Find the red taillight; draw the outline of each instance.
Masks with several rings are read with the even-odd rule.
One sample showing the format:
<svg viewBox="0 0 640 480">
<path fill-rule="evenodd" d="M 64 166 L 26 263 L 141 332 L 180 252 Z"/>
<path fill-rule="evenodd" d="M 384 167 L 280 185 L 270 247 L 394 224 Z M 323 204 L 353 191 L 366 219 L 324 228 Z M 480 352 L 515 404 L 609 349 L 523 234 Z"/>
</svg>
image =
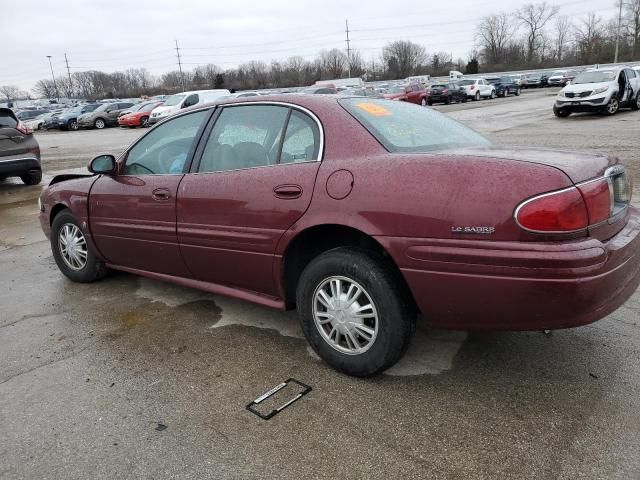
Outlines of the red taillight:
<svg viewBox="0 0 640 480">
<path fill-rule="evenodd" d="M 470 88 L 470 90 L 474 90 L 475 89 L 475 85 L 471 85 Z"/>
<path fill-rule="evenodd" d="M 582 194 L 586 205 L 589 217 L 589 224 L 592 225 L 599 223 L 609 218 L 612 213 L 612 196 L 609 181 L 605 178 L 600 180 L 579 185 L 578 188 Z"/>
<path fill-rule="evenodd" d="M 19 121 L 16 126 L 15 129 L 19 131 L 21 133 L 27 135 L 32 133 L 32 130 L 26 126 L 20 121 Z"/>
<path fill-rule="evenodd" d="M 585 229 L 589 224 L 589 218 L 586 205 L 578 188 L 572 187 L 560 191 L 535 197 L 522 203 L 516 210 L 515 217 L 519 225 L 526 230 L 542 233 L 563 232 L 570 232 Z"/>
<path fill-rule="evenodd" d="M 443 94 L 447 94 L 448 93 L 448 89 L 443 89 L 442 92 Z"/>
</svg>

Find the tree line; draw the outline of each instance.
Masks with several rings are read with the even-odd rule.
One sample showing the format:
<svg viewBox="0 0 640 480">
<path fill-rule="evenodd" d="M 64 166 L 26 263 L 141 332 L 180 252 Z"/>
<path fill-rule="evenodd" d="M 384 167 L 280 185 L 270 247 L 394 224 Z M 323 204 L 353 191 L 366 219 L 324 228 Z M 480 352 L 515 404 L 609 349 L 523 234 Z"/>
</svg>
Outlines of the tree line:
<svg viewBox="0 0 640 480">
<path fill-rule="evenodd" d="M 640 0 L 622 0 L 622 23 L 618 37 L 618 17 L 605 19 L 593 13 L 579 19 L 573 19 L 561 14 L 559 8 L 545 3 L 530 3 L 514 11 L 493 13 L 482 18 L 475 30 L 475 47 L 465 59 L 453 59 L 450 53 L 443 51 L 429 53 L 425 46 L 406 40 L 399 40 L 387 43 L 378 57 L 366 62 L 358 50 L 351 51 L 349 55 L 339 49 L 324 50 L 311 60 L 296 56 L 270 62 L 252 61 L 240 65 L 236 68 L 224 70 L 213 64 L 204 65 L 182 72 L 175 70 L 156 76 L 144 68 L 134 68 L 121 72 L 82 71 L 56 78 L 55 83 L 50 79 L 38 80 L 33 89 L 34 96 L 50 98 L 60 97 L 93 99 L 138 97 L 144 95 L 169 94 L 191 89 L 225 88 L 239 90 L 292 87 L 310 85 L 319 80 L 350 77 L 361 77 L 368 81 L 400 79 L 413 75 L 443 76 L 453 69 L 469 74 L 605 63 L 613 62 L 617 43 L 619 61 L 640 60 Z M 0 93 L 9 100 L 29 96 L 14 86 L 1 86 Z"/>
</svg>

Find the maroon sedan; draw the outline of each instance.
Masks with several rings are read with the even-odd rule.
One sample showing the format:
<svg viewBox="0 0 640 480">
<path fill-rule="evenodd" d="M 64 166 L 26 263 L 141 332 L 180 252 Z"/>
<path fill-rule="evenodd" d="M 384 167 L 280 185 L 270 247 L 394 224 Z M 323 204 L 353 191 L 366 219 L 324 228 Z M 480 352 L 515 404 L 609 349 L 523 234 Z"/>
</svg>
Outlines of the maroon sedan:
<svg viewBox="0 0 640 480">
<path fill-rule="evenodd" d="M 110 155 L 97 156 L 89 165 L 92 176 L 57 176 L 42 194 L 40 219 L 60 270 L 74 282 L 92 282 L 114 269 L 232 296 L 280 309 L 297 308 L 308 341 L 324 360 L 338 370 L 361 377 L 374 374 L 394 365 L 408 346 L 418 311 L 434 326 L 457 329 L 536 330 L 571 327 L 599 320 L 622 305 L 640 284 L 640 214 L 630 203 L 632 188 L 624 167 L 614 158 L 601 155 L 495 147 L 477 133 L 432 110 L 400 102 L 359 97 L 289 96 L 244 98 L 185 111 L 152 128 L 117 159 Z"/>
</svg>

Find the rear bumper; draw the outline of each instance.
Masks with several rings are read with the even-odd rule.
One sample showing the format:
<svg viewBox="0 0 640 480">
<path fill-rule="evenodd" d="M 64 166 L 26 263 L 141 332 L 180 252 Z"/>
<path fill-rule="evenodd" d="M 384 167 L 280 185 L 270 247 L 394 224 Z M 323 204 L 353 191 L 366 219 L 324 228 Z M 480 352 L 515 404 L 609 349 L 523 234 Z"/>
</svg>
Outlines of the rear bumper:
<svg viewBox="0 0 640 480">
<path fill-rule="evenodd" d="M 121 126 L 127 126 L 131 127 L 132 126 L 139 126 L 140 124 L 139 120 L 135 119 L 127 119 L 123 120 L 119 118 L 118 121 L 118 125 Z"/>
<path fill-rule="evenodd" d="M 537 330 L 573 327 L 597 321 L 620 307 L 634 292 L 640 283 L 640 213 L 631 207 L 627 225 L 613 237 L 605 242 L 590 238 L 572 242 L 552 243 L 540 243 L 440 240 L 407 238 L 377 237 L 380 242 L 395 259 L 423 315 L 435 326 L 446 328 L 476 330 Z"/>
<path fill-rule="evenodd" d="M 41 165 L 40 160 L 35 157 L 29 157 L 3 160 L 0 156 L 0 176 L 15 176 L 24 174 L 34 170 L 41 171 Z"/>
</svg>

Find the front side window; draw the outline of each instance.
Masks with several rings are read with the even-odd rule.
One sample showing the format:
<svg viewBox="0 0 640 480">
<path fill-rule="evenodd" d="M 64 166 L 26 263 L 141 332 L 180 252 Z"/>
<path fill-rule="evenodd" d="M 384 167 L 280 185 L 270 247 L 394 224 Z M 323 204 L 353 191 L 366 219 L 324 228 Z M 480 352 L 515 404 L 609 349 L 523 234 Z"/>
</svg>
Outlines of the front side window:
<svg viewBox="0 0 640 480">
<path fill-rule="evenodd" d="M 474 131 L 450 118 L 431 109 L 427 109 L 404 102 L 398 102 L 386 100 L 348 98 L 339 101 L 342 106 L 354 117 L 390 152 L 402 152 L 417 153 L 446 150 L 456 148 L 487 146 L 490 142 Z"/>
<path fill-rule="evenodd" d="M 288 112 L 288 107 L 268 105 L 244 105 L 227 107 L 223 109 L 212 130 L 202 156 L 199 168 L 199 173 L 222 171 L 278 164 L 278 149 Z"/>
<path fill-rule="evenodd" d="M 198 111 L 168 120 L 151 131 L 129 150 L 123 174 L 128 175 L 179 174 L 183 172 L 188 155 L 198 131 L 209 111 Z"/>
</svg>

